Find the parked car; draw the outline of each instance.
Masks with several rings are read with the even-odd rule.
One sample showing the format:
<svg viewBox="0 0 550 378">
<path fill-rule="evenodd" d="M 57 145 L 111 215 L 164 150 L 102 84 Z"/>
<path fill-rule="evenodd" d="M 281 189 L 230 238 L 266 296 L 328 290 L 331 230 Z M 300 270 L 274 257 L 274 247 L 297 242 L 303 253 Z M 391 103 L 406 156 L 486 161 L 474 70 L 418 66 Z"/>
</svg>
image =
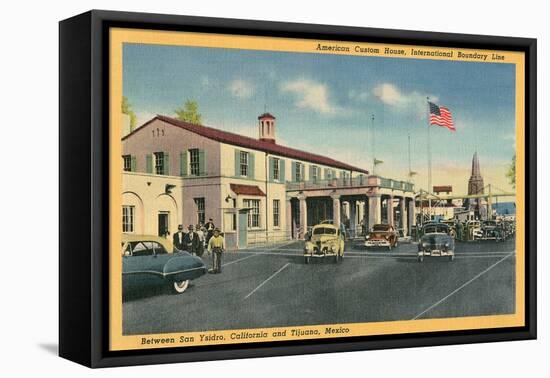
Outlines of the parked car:
<svg viewBox="0 0 550 378">
<path fill-rule="evenodd" d="M 397 246 L 398 237 L 397 233 L 395 229 L 392 225 L 386 224 L 375 224 L 371 230 L 365 238 L 365 245 L 367 248 L 372 247 L 385 247 L 389 250 Z"/>
<path fill-rule="evenodd" d="M 444 223 L 448 225 L 449 227 L 449 234 L 452 238 L 456 238 L 457 237 L 456 222 L 454 219 L 449 219 L 451 220 L 447 220 L 441 221 Z"/>
<path fill-rule="evenodd" d="M 304 247 L 304 258 L 306 264 L 310 263 L 312 258 L 316 258 L 333 257 L 336 263 L 342 260 L 344 256 L 344 251 L 345 245 L 344 238 L 340 229 L 332 224 L 325 223 L 323 224 L 319 224 L 313 227 L 308 240 L 306 240 Z"/>
<path fill-rule="evenodd" d="M 148 284 L 168 284 L 178 293 L 184 293 L 189 285 L 189 281 L 198 278 L 206 273 L 207 269 L 202 259 L 183 251 L 175 250 L 172 243 L 167 239 L 156 236 L 122 234 L 122 276 L 124 285 Z"/>
<path fill-rule="evenodd" d="M 505 236 L 504 231 L 501 224 L 499 224 L 494 220 L 487 220 L 482 223 L 481 229 L 482 233 L 480 240 L 493 240 L 497 242 L 504 240 Z"/>
<path fill-rule="evenodd" d="M 448 225 L 444 223 L 428 223 L 424 225 L 424 230 L 423 235 L 418 245 L 418 261 L 422 262 L 425 256 L 430 256 L 447 257 L 451 262 L 454 258 L 454 240 L 450 235 L 450 229 Z"/>
<path fill-rule="evenodd" d="M 483 234 L 481 228 L 481 222 L 477 220 L 471 220 L 466 223 L 466 231 L 467 241 L 475 241 L 481 239 Z"/>
</svg>

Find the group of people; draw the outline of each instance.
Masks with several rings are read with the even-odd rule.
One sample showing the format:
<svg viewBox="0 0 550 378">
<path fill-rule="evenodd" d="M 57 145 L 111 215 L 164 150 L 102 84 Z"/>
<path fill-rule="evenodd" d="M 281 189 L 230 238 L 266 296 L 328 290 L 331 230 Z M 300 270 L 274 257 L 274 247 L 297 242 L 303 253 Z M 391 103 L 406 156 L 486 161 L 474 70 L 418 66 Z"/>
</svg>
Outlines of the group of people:
<svg viewBox="0 0 550 378">
<path fill-rule="evenodd" d="M 225 242 L 223 237 L 220 233 L 219 229 L 215 227 L 212 219 L 211 219 L 204 225 L 198 224 L 197 226 L 189 225 L 186 233 L 182 224 L 178 226 L 178 231 L 173 236 L 173 244 L 176 249 L 182 251 L 186 251 L 193 255 L 202 256 L 204 253 L 205 247 L 209 254 L 213 254 L 212 267 L 209 271 L 209 273 L 221 273 L 221 264 L 222 254 L 225 249 Z"/>
</svg>

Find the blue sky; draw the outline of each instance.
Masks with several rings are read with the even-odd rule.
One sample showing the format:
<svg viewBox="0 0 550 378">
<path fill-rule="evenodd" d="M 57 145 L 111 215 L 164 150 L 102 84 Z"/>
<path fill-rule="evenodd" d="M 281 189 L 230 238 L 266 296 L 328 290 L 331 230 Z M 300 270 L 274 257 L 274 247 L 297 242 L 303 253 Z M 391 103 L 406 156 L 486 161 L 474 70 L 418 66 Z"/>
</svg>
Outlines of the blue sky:
<svg viewBox="0 0 550 378">
<path fill-rule="evenodd" d="M 452 110 L 457 131 L 453 133 L 443 128 L 431 127 L 433 169 L 432 184 L 452 184 L 458 193 L 466 190 L 471 158 L 476 149 L 479 153 L 482 172 L 486 181 L 506 190 L 510 189 L 504 174 L 514 152 L 515 134 L 515 66 L 508 64 L 459 62 L 316 54 L 131 44 L 124 45 L 123 91 L 137 114 L 141 124 L 156 114 L 173 115 L 175 109 L 187 99 L 198 101 L 204 124 L 257 138 L 257 117 L 265 108 L 277 117 L 277 143 L 326 155 L 371 170 L 373 137 L 376 157 L 385 162 L 376 169 L 380 175 L 405 180 L 408 171 L 407 140 L 411 135 L 411 169 L 420 173 L 414 180 L 418 187 L 427 187 L 427 115 L 426 96 Z M 371 122 L 371 114 L 375 115 L 374 128 Z"/>
</svg>

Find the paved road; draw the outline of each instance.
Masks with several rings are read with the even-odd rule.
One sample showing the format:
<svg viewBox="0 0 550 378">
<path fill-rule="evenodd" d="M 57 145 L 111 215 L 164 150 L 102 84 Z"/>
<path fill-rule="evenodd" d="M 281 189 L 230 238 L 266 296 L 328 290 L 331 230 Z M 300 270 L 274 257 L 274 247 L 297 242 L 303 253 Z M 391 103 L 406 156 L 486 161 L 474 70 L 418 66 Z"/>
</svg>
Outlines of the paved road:
<svg viewBox="0 0 550 378">
<path fill-rule="evenodd" d="M 123 325 L 125 334 L 139 334 L 266 327 L 384 321 L 514 313 L 515 304 L 515 247 L 513 239 L 502 243 L 456 243 L 456 260 L 452 262 L 439 258 L 428 258 L 422 263 L 417 262 L 415 253 L 418 246 L 411 244 L 401 244 L 392 251 L 366 251 L 359 245 L 348 241 L 344 262 L 335 265 L 330 261 L 318 261 L 306 266 L 301 255 L 302 244 L 298 242 L 225 253 L 223 274 L 204 276 L 193 282 L 184 294 L 176 295 L 165 287 L 125 290 L 123 308 Z M 205 263 L 210 264 L 209 258 L 205 258 Z"/>
</svg>

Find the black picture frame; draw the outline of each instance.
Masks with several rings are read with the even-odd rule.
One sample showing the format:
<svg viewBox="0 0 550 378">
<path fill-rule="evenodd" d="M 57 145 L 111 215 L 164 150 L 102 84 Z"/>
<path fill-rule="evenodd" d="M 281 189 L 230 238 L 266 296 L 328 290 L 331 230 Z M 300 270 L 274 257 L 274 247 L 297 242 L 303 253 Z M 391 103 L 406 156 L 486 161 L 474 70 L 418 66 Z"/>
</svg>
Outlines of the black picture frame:
<svg viewBox="0 0 550 378">
<path fill-rule="evenodd" d="M 60 176 L 59 277 L 59 356 L 90 367 L 101 367 L 272 356 L 471 343 L 532 339 L 536 338 L 536 134 L 536 39 L 365 28 L 151 14 L 93 10 L 60 22 L 59 53 Z M 525 305 L 526 323 L 524 327 L 379 336 L 354 337 L 303 341 L 160 349 L 113 352 L 108 350 L 108 234 L 109 230 L 108 207 L 109 203 L 108 184 L 108 110 L 109 106 L 108 32 L 111 27 L 185 31 L 326 40 L 379 42 L 447 47 L 481 48 L 524 52 L 526 57 L 525 84 L 526 88 L 525 131 L 525 231 Z"/>
</svg>

